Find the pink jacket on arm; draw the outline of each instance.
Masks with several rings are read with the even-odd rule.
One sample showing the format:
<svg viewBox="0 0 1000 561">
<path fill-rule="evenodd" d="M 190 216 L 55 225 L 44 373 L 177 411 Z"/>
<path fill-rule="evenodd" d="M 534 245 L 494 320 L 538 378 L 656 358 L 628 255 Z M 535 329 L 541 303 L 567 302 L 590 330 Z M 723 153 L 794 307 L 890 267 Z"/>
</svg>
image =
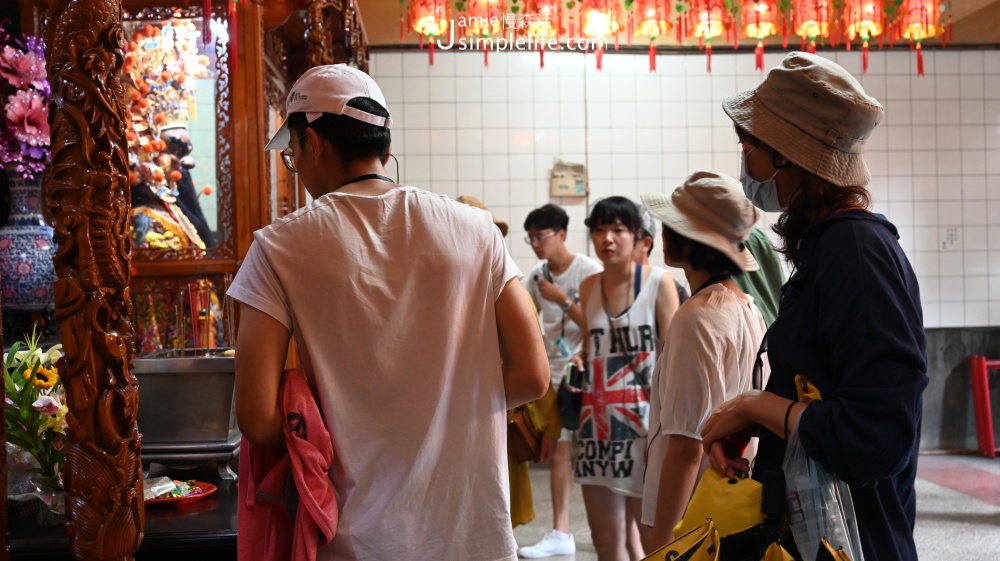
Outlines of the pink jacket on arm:
<svg viewBox="0 0 1000 561">
<path fill-rule="evenodd" d="M 331 437 L 326 428 L 316 400 L 305 378 L 299 370 L 289 369 L 283 375 L 279 398 L 285 422 L 284 433 L 287 451 L 254 445 L 244 438 L 241 442 L 238 501 L 238 561 L 290 560 L 295 561 L 312 561 L 316 559 L 317 548 L 330 542 L 335 535 L 338 521 L 338 510 L 335 492 L 329 474 L 334 458 Z M 288 514 L 289 490 L 289 474 L 298 494 L 296 512 Z"/>
</svg>

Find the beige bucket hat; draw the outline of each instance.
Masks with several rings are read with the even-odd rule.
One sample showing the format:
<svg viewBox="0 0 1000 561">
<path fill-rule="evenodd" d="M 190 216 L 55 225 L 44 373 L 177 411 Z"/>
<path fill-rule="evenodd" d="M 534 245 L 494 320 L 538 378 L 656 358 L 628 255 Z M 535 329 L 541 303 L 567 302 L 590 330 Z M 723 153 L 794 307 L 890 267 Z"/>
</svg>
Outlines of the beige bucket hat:
<svg viewBox="0 0 1000 561">
<path fill-rule="evenodd" d="M 690 176 L 670 194 L 662 193 L 640 194 L 641 201 L 657 219 L 682 236 L 718 250 L 729 258 L 743 271 L 755 271 L 759 269 L 758 263 L 745 245 L 753 226 L 759 219 L 760 213 L 744 195 L 741 183 L 728 175 L 712 171 L 699 171 Z"/>
<path fill-rule="evenodd" d="M 862 147 L 884 115 L 884 109 L 875 98 L 867 95 L 858 81 L 838 64 L 819 56 L 803 52 L 790 52 L 779 66 L 770 70 L 762 83 L 755 88 L 722 100 L 724 110 L 736 124 L 774 149 L 796 165 L 839 186 L 866 186 L 870 181 L 871 175 L 862 157 Z"/>
</svg>

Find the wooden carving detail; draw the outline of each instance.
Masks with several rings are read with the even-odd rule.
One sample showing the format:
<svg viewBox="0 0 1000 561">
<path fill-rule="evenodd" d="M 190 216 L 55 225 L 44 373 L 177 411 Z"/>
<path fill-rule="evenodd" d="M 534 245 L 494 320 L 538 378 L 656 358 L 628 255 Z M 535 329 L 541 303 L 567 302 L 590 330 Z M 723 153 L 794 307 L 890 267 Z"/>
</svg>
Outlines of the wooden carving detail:
<svg viewBox="0 0 1000 561">
<path fill-rule="evenodd" d="M 330 0 L 312 0 L 308 7 L 307 16 L 308 28 L 306 34 L 309 67 L 334 64 L 334 58 L 331 38 L 325 15 L 325 9 L 332 5 Z"/>
<path fill-rule="evenodd" d="M 119 78 L 124 59 L 125 41 L 120 0 L 51 0 L 47 38 L 48 74 L 52 89 L 50 112 L 53 160 L 44 182 L 44 200 L 59 246 L 54 261 L 58 277 L 55 286 L 55 307 L 65 354 L 58 367 L 67 389 L 68 425 L 63 474 L 67 495 L 67 533 L 72 554 L 83 560 L 129 560 L 143 538 L 144 518 L 139 434 L 137 429 L 138 383 L 129 368 L 134 351 L 134 331 L 131 323 L 129 210 L 130 192 L 125 134 L 126 112 L 123 87 Z"/>
<path fill-rule="evenodd" d="M 233 155 L 233 131 L 231 110 L 232 100 L 230 68 L 230 57 L 236 56 L 236 52 L 230 52 L 228 44 L 221 41 L 216 41 L 217 75 L 215 96 L 217 121 L 216 150 L 217 156 L 219 197 L 217 202 L 219 219 L 218 245 L 210 250 L 210 255 L 222 258 L 235 258 L 235 229 L 233 221 L 234 212 Z M 227 21 L 226 7 L 215 7 L 214 17 Z"/>
</svg>

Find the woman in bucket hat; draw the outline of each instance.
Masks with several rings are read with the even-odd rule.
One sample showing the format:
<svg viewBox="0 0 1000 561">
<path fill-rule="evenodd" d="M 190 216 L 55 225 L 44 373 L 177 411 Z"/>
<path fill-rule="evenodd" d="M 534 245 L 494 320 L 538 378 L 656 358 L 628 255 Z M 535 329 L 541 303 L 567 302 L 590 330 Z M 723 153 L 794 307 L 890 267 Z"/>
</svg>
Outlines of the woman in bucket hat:
<svg viewBox="0 0 1000 561">
<path fill-rule="evenodd" d="M 915 515 L 915 480 L 924 387 L 928 382 L 925 338 L 917 279 L 898 242 L 897 230 L 885 217 L 868 211 L 870 174 L 862 156 L 862 147 L 884 115 L 882 108 L 844 68 L 816 55 L 793 51 L 754 89 L 723 100 L 723 108 L 736 124 L 744 161 L 741 181 L 746 195 L 760 209 L 782 213 L 774 229 L 784 243 L 780 250 L 795 269 L 784 288 L 778 316 L 766 336 L 771 378 L 764 392 L 750 391 L 720 406 L 701 432 L 712 465 L 727 473 L 746 470 L 746 461 L 727 454 L 726 441 L 742 442 L 759 426 L 763 426 L 754 472 L 781 469 L 786 438 L 794 432 L 809 456 L 850 484 L 865 561 L 912 560 L 917 558 L 912 532 Z"/>
<path fill-rule="evenodd" d="M 687 302 L 679 308 L 667 332 L 664 352 L 653 379 L 643 499 L 643 523 L 652 527 L 651 538 L 645 549 L 653 550 L 673 540 L 673 529 L 681 519 L 691 495 L 706 465 L 699 433 L 715 407 L 750 389 L 755 356 L 766 329 L 762 314 L 732 278 L 759 266 L 745 245 L 760 214 L 743 194 L 739 180 L 711 171 L 694 173 L 672 193 L 642 194 L 642 201 L 654 216 L 661 220 L 665 263 L 683 269 L 693 292 Z"/>
</svg>

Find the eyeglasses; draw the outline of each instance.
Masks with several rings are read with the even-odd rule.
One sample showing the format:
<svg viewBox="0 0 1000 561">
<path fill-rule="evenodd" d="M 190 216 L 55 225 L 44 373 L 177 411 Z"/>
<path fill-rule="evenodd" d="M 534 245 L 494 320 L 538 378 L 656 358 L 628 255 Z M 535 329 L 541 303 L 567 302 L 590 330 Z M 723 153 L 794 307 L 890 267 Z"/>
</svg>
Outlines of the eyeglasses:
<svg viewBox="0 0 1000 561">
<path fill-rule="evenodd" d="M 290 143 L 288 147 L 281 151 L 280 155 L 283 163 L 288 170 L 293 173 L 297 173 L 294 160 L 294 155 L 292 152 L 292 143 Z M 304 134 L 297 139 L 296 139 L 295 143 L 299 143 L 307 136 Z"/>
<path fill-rule="evenodd" d="M 535 245 L 540 243 L 546 239 L 556 234 L 556 231 L 549 231 L 548 233 L 532 236 L 531 235 L 525 236 L 524 240 L 527 244 L 531 245 Z"/>
</svg>

